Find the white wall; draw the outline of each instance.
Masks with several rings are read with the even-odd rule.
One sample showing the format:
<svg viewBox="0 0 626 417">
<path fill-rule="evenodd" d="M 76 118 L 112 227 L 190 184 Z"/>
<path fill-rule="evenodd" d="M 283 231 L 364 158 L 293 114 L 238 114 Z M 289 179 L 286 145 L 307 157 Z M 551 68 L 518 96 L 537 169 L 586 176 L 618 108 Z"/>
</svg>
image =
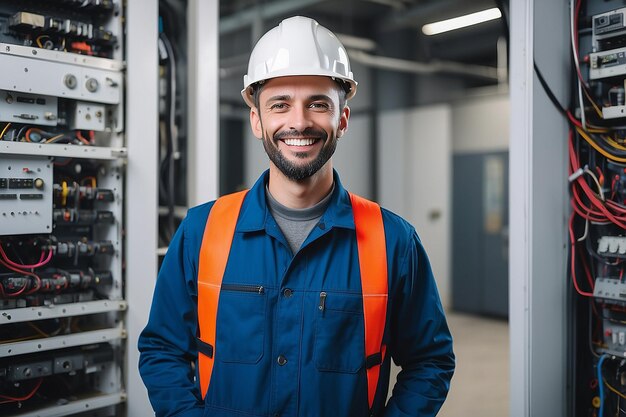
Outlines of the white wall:
<svg viewBox="0 0 626 417">
<path fill-rule="evenodd" d="M 382 113 L 379 119 L 378 145 L 379 153 L 379 203 L 400 215 L 414 225 L 429 256 L 443 304 L 449 306 L 450 294 L 450 234 L 451 212 L 450 187 L 451 181 L 451 109 L 449 105 L 437 105 L 407 110 L 399 110 Z"/>
<path fill-rule="evenodd" d="M 509 146 L 510 100 L 508 94 L 501 94 L 473 98 L 453 103 L 452 111 L 452 150 L 455 153 L 507 151 Z"/>
</svg>

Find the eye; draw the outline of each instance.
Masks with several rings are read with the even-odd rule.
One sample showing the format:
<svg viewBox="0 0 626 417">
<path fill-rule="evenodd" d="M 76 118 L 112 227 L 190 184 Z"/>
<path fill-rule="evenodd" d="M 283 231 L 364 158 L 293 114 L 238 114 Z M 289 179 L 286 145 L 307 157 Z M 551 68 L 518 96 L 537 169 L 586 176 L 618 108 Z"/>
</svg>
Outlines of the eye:
<svg viewBox="0 0 626 417">
<path fill-rule="evenodd" d="M 275 103 L 270 106 L 270 110 L 282 110 L 287 108 L 287 104 L 285 103 L 277 102 L 279 103 Z"/>
<path fill-rule="evenodd" d="M 330 107 L 327 103 L 323 102 L 314 102 L 309 105 L 312 109 L 322 110 L 326 110 L 330 108 Z"/>
</svg>

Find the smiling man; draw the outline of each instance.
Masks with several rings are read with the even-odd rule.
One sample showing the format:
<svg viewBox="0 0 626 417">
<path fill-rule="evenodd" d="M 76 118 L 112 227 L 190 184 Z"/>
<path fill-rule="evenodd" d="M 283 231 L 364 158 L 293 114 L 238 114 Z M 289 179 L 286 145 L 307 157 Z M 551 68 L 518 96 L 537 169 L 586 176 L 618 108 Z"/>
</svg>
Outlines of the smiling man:
<svg viewBox="0 0 626 417">
<path fill-rule="evenodd" d="M 350 113 L 347 103 L 357 90 L 345 49 L 333 34 L 312 19 L 293 16 L 261 37 L 251 55 L 242 95 L 249 107 L 252 132 L 260 139 L 269 158 L 269 168 L 249 191 L 237 193 L 191 209 L 172 241 L 158 277 L 149 321 L 140 338 L 140 370 L 157 416 L 266 417 L 356 417 L 435 416 L 447 394 L 454 367 L 452 343 L 428 259 L 413 227 L 396 215 L 345 190 L 331 164 L 339 140 L 347 130 Z M 402 368 L 387 402 L 391 359 Z"/>
</svg>

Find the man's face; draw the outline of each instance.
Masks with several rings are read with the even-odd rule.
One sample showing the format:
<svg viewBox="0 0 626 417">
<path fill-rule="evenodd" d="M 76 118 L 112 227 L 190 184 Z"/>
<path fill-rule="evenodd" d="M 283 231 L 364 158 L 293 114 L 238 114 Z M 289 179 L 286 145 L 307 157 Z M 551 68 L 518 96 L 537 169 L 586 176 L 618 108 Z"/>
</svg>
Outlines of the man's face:
<svg viewBox="0 0 626 417">
<path fill-rule="evenodd" d="M 318 76 L 292 76 L 272 79 L 266 82 L 260 94 L 258 109 L 252 108 L 250 116 L 252 129 L 256 137 L 263 140 L 265 150 L 271 162 L 288 178 L 294 181 L 300 181 L 313 175 L 328 163 L 336 148 L 338 138 L 342 136 L 347 129 L 349 114 L 349 107 L 339 108 L 339 87 L 331 78 Z"/>
</svg>

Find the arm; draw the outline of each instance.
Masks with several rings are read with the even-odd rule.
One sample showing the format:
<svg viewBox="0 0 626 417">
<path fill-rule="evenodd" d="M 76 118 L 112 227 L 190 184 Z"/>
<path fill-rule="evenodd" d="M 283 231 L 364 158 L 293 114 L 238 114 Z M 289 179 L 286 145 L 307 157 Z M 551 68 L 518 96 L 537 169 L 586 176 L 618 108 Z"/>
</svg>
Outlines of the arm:
<svg viewBox="0 0 626 417">
<path fill-rule="evenodd" d="M 190 250 L 197 249 L 187 241 L 185 230 L 189 222 L 187 218 L 179 228 L 171 242 L 158 276 L 148 323 L 139 338 L 138 346 L 140 351 L 139 370 L 142 378 L 148 390 L 149 398 L 157 416 L 196 417 L 203 416 L 203 403 L 194 380 L 194 372 L 191 366 L 197 355 L 195 340 L 197 321 L 196 305 L 189 290 L 196 291 L 193 285 L 196 280 L 194 268 L 190 258 L 198 254 L 190 255 Z M 136 279 L 141 277 L 130 277 Z"/>
<path fill-rule="evenodd" d="M 391 315 L 391 339 L 389 345 L 390 353 L 396 364 L 402 368 L 385 411 L 384 417 L 435 416 L 446 398 L 455 365 L 455 360 L 452 348 L 452 340 L 446 321 L 428 258 L 417 236 L 414 232 L 409 245 L 409 251 L 400 270 L 402 275 L 395 291 Z"/>
</svg>

